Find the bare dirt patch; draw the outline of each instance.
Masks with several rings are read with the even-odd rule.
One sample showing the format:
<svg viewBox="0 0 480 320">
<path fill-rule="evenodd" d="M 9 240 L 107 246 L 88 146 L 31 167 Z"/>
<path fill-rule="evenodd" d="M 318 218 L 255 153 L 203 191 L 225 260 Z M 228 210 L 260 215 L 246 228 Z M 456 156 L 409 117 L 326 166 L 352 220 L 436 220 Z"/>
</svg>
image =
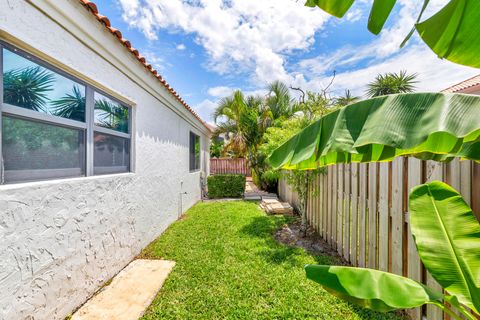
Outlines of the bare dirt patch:
<svg viewBox="0 0 480 320">
<path fill-rule="evenodd" d="M 303 235 L 300 218 L 298 218 L 289 224 L 285 224 L 274 234 L 274 238 L 279 242 L 285 245 L 293 247 L 300 247 L 304 249 L 308 252 L 314 255 L 322 255 L 326 254 L 334 258 L 337 265 L 350 265 L 326 242 L 320 236 L 312 227 L 308 227 L 307 230 L 306 236 Z"/>
</svg>

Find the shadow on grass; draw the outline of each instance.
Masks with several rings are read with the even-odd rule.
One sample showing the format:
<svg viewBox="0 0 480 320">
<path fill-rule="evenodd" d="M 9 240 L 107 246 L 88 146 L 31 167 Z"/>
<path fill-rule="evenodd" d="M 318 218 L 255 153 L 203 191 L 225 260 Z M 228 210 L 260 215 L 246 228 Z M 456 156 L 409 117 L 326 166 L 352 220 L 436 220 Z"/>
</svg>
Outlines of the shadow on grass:
<svg viewBox="0 0 480 320">
<path fill-rule="evenodd" d="M 288 268 L 303 268 L 304 266 L 306 257 L 309 256 L 314 259 L 317 264 L 326 265 L 338 265 L 336 258 L 326 254 L 315 255 L 299 247 L 288 246 L 278 242 L 274 237 L 275 233 L 284 225 L 294 221 L 296 217 L 286 216 L 262 216 L 253 218 L 250 224 L 243 227 L 240 231 L 240 233 L 256 239 L 262 242 L 264 249 L 260 250 L 256 253 L 266 262 L 272 264 L 283 265 Z M 409 319 L 402 311 L 386 313 L 378 313 L 347 302 L 352 308 L 352 312 L 356 313 L 362 319 Z"/>
<path fill-rule="evenodd" d="M 258 255 L 263 258 L 266 262 L 276 264 L 286 264 L 290 267 L 303 267 L 306 254 L 311 256 L 317 264 L 330 265 L 334 263 L 334 259 L 327 255 L 312 255 L 302 248 L 293 246 L 289 246 L 279 243 L 274 237 L 275 233 L 284 225 L 294 221 L 296 217 L 288 216 L 263 216 L 253 218 L 251 223 L 243 227 L 240 231 L 243 234 L 257 238 L 262 241 L 266 249 L 258 251 Z"/>
</svg>

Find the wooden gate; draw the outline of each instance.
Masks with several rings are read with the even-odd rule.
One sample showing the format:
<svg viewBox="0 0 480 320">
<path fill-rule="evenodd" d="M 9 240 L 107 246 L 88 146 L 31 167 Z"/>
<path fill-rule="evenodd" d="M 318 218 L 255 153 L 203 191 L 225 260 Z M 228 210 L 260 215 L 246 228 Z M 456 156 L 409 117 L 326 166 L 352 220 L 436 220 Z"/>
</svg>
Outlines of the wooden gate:
<svg viewBox="0 0 480 320">
<path fill-rule="evenodd" d="M 247 176 L 251 176 L 251 171 L 245 158 L 210 158 L 210 173 L 214 175 L 215 174 L 242 174 Z"/>
</svg>

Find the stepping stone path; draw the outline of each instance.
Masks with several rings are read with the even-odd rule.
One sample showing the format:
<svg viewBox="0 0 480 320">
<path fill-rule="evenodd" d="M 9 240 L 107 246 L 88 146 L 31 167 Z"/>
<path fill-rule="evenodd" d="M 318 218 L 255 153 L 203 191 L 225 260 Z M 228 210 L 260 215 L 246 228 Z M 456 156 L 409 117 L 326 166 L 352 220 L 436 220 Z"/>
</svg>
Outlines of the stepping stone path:
<svg viewBox="0 0 480 320">
<path fill-rule="evenodd" d="M 89 300 L 72 316 L 71 320 L 136 320 L 141 317 L 160 289 L 171 271 L 175 265 L 175 261 L 157 260 L 134 260 L 112 280 L 112 282 Z"/>
<path fill-rule="evenodd" d="M 281 202 L 277 199 L 272 199 L 266 198 L 261 200 L 260 207 L 264 210 L 269 214 L 285 214 L 292 215 L 293 213 L 293 208 L 289 203 L 285 202 Z"/>
<path fill-rule="evenodd" d="M 293 214 L 293 207 L 289 203 L 285 202 L 280 202 L 276 194 L 266 192 L 259 190 L 257 186 L 252 182 L 251 178 L 247 178 L 246 186 L 245 190 L 244 199 L 248 201 L 261 201 L 259 206 L 269 214 Z"/>
</svg>

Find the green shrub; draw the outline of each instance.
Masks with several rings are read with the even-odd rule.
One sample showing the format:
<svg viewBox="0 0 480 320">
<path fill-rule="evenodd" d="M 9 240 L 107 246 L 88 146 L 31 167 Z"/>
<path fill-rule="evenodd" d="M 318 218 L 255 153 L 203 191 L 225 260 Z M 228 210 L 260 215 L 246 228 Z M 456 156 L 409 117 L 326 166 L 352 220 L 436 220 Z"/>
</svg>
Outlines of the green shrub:
<svg viewBox="0 0 480 320">
<path fill-rule="evenodd" d="M 225 174 L 223 175 L 213 175 L 208 177 L 208 192 L 209 198 L 239 198 L 243 196 L 245 189 L 246 178 L 244 175 L 234 174 Z"/>
<path fill-rule="evenodd" d="M 260 188 L 262 187 L 262 182 L 260 178 L 255 171 L 255 170 L 252 169 L 251 172 L 252 180 L 255 185 Z"/>
</svg>

